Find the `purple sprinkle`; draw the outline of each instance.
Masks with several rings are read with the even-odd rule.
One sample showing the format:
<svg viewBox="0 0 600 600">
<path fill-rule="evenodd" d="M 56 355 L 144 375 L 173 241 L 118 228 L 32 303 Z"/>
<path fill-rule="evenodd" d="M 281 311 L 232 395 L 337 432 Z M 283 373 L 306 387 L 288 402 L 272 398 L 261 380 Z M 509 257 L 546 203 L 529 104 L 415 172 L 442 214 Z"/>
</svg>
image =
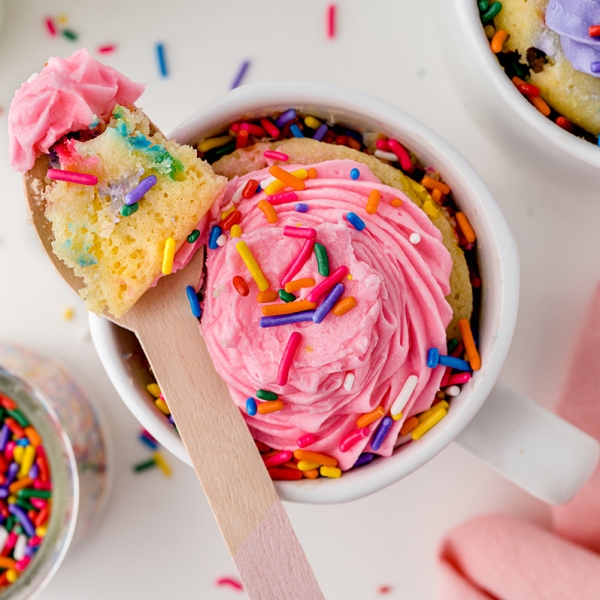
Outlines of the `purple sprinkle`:
<svg viewBox="0 0 600 600">
<path fill-rule="evenodd" d="M 5 423 L 2 428 L 0 430 L 0 451 L 4 451 L 7 443 L 11 435 L 11 432 L 9 428 Z"/>
<path fill-rule="evenodd" d="M 591 72 L 594 73 L 600 73 L 600 61 L 596 61 L 598 62 L 592 62 L 590 66 Z"/>
<path fill-rule="evenodd" d="M 39 466 L 35 463 L 31 468 L 28 474 L 28 477 L 33 480 L 37 479 L 39 475 Z"/>
<path fill-rule="evenodd" d="M 8 490 L 8 486 L 0 486 L 0 498 L 5 498 L 8 496 L 9 492 Z"/>
<path fill-rule="evenodd" d="M 304 213 L 308 212 L 309 208 L 310 207 L 306 204 L 302 203 L 298 203 L 294 206 L 296 212 Z"/>
<path fill-rule="evenodd" d="M 276 326 L 285 325 L 308 321 L 312 321 L 313 316 L 316 311 L 314 310 L 309 310 L 290 314 L 264 317 L 261 317 L 260 322 L 260 327 L 264 328 Z"/>
<path fill-rule="evenodd" d="M 35 534 L 35 528 L 24 510 L 15 504 L 9 503 L 8 505 L 8 509 L 20 522 L 26 534 L 32 538 Z"/>
<path fill-rule="evenodd" d="M 353 466 L 353 468 L 359 467 L 369 463 L 373 460 L 375 456 L 373 453 L 367 452 L 366 453 L 362 453 L 357 459 Z"/>
<path fill-rule="evenodd" d="M 245 60 L 242 64 L 231 86 L 231 89 L 234 89 L 241 85 L 243 79 L 250 65 L 250 60 Z"/>
<path fill-rule="evenodd" d="M 169 415 L 168 419 L 171 424 L 175 425 L 175 423 L 174 419 L 172 415 Z"/>
<path fill-rule="evenodd" d="M 323 139 L 328 130 L 328 129 L 327 125 L 323 124 L 321 124 L 315 132 L 314 136 L 313 134 L 313 139 L 320 141 Z"/>
<path fill-rule="evenodd" d="M 344 291 L 344 285 L 338 282 L 332 289 L 320 306 L 316 309 L 312 319 L 314 323 L 320 324 L 330 312 L 337 301 Z"/>
<path fill-rule="evenodd" d="M 132 190 L 125 195 L 125 204 L 130 205 L 134 204 L 140 200 L 157 182 L 157 179 L 155 175 L 152 175 L 140 181 L 140 183 Z"/>
<path fill-rule="evenodd" d="M 4 484 L 6 486 L 8 486 L 12 483 L 16 476 L 18 472 L 20 467 L 16 462 L 12 462 L 8 468 L 6 475 L 6 480 Z"/>
<path fill-rule="evenodd" d="M 296 118 L 296 111 L 293 109 L 289 109 L 286 111 L 277 118 L 275 122 L 276 126 L 280 128 L 290 121 Z"/>
<path fill-rule="evenodd" d="M 393 419 L 389 416 L 385 416 L 382 420 L 375 433 L 371 441 L 371 446 L 372 450 L 376 451 L 380 448 L 382 444 L 389 432 L 393 423 Z"/>
<path fill-rule="evenodd" d="M 36 553 L 37 549 L 37 547 L 33 547 L 29 545 L 26 545 L 25 550 L 25 552 L 24 550 L 26 556 L 31 557 Z"/>
</svg>

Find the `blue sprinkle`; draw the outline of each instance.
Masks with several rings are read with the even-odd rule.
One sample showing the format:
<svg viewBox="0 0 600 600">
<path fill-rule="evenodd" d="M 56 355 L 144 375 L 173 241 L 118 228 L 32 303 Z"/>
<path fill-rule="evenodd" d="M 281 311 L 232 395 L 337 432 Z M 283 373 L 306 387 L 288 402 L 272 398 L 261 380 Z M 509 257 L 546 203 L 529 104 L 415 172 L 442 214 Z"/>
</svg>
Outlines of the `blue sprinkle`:
<svg viewBox="0 0 600 600">
<path fill-rule="evenodd" d="M 246 400 L 246 410 L 248 415 L 251 416 L 255 416 L 257 412 L 257 406 L 256 401 L 254 398 L 250 397 Z"/>
<path fill-rule="evenodd" d="M 427 366 L 430 368 L 434 368 L 438 366 L 439 362 L 439 353 L 438 349 L 434 348 L 430 348 L 428 351 L 427 356 Z"/>
<path fill-rule="evenodd" d="M 276 126 L 280 128 L 287 123 L 292 120 L 296 118 L 296 111 L 293 109 L 289 109 L 283 113 L 277 118 L 275 122 Z"/>
<path fill-rule="evenodd" d="M 315 132 L 314 136 L 313 134 L 313 139 L 320 141 L 323 139 L 328 130 L 328 129 L 327 125 L 323 124 L 321 124 Z"/>
<path fill-rule="evenodd" d="M 360 177 L 360 173 L 359 169 L 355 168 L 354 168 L 350 171 L 350 175 L 351 179 L 356 180 Z"/>
<path fill-rule="evenodd" d="M 385 416 L 382 420 L 375 433 L 371 441 L 371 446 L 372 450 L 376 451 L 380 448 L 389 432 L 393 423 L 393 419 L 389 416 Z"/>
<path fill-rule="evenodd" d="M 294 206 L 296 212 L 304 213 L 308 212 L 309 208 L 310 207 L 306 204 L 302 203 L 298 203 Z"/>
<path fill-rule="evenodd" d="M 16 445 L 20 446 L 24 446 L 24 447 L 29 445 L 29 440 L 26 438 L 20 438 L 16 443 Z"/>
<path fill-rule="evenodd" d="M 158 444 L 143 433 L 142 432 L 139 436 L 139 440 L 151 449 L 154 450 L 158 449 Z"/>
<path fill-rule="evenodd" d="M 354 139 L 360 143 L 362 144 L 363 143 L 363 139 L 362 135 L 358 132 L 354 130 L 347 128 L 343 128 L 342 133 Z"/>
<path fill-rule="evenodd" d="M 222 229 L 216 225 L 212 227 L 209 235 L 208 246 L 209 248 L 214 250 L 219 248 L 218 243 L 217 245 L 217 240 L 222 233 Z"/>
<path fill-rule="evenodd" d="M 290 127 L 290 131 L 294 137 L 299 138 L 303 138 L 304 136 L 297 124 L 292 124 Z"/>
<path fill-rule="evenodd" d="M 261 188 L 260 182 L 255 192 L 255 195 L 262 191 L 262 186 Z"/>
<path fill-rule="evenodd" d="M 168 71 L 166 63 L 164 45 L 161 43 L 157 43 L 156 48 L 159 70 L 161 77 L 167 77 Z"/>
<path fill-rule="evenodd" d="M 353 212 L 349 212 L 346 216 L 347 220 L 353 225 L 356 230 L 361 231 L 365 229 L 366 225 L 362 219 L 357 215 Z"/>
<path fill-rule="evenodd" d="M 353 466 L 353 468 L 359 467 L 369 463 L 375 458 L 375 454 L 368 452 L 367 452 L 360 454 Z"/>
<path fill-rule="evenodd" d="M 242 64 L 231 86 L 231 89 L 234 89 L 241 85 L 243 79 L 250 65 L 250 61 L 246 60 Z"/>
<path fill-rule="evenodd" d="M 202 313 L 198 298 L 194 289 L 192 286 L 187 286 L 186 289 L 187 296 L 189 301 L 192 313 L 196 318 L 200 318 Z"/>
<path fill-rule="evenodd" d="M 440 355 L 438 349 L 434 348 L 430 348 L 427 353 L 427 366 L 430 368 L 435 368 L 439 365 L 445 366 L 462 371 L 472 371 L 469 362 L 459 358 L 446 355 Z"/>
</svg>

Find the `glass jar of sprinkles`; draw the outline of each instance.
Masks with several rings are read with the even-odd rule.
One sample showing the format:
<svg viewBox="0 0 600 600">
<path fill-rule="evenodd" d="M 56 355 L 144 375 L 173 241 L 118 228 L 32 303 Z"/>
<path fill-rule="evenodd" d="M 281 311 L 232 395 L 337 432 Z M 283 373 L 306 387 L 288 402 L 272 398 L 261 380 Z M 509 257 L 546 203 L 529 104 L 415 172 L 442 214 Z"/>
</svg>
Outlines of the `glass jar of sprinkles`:
<svg viewBox="0 0 600 600">
<path fill-rule="evenodd" d="M 37 446 L 30 434 L 39 436 L 47 464 L 47 476 L 40 475 L 41 469 L 35 470 L 36 460 L 28 476 L 32 482 L 26 489 L 11 490 L 6 500 L 0 499 L 0 580 L 0 600 L 31 598 L 44 588 L 57 570 L 71 544 L 76 544 L 86 538 L 97 524 L 107 502 L 112 476 L 112 458 L 104 424 L 96 406 L 78 380 L 60 364 L 25 347 L 0 341 L 0 402 L 4 410 L 0 427 L 0 446 L 2 446 L 2 427 L 15 424 L 6 417 L 16 412 L 15 419 L 22 419 L 21 426 L 28 427 L 21 443 Z M 7 548 L 25 535 L 25 564 L 17 564 L 22 570 L 7 568 L 1 559 L 16 552 Z M 28 510 L 27 501 L 40 511 L 47 507 L 49 516 L 42 527 L 36 526 L 36 510 Z M 15 464 L 14 448 L 21 444 L 17 440 L 7 451 L 8 442 L 1 453 L 7 464 Z M 15 504 L 23 507 L 35 528 L 35 535 L 25 527 L 23 514 L 14 509 Z M 0 468 L 0 491 L 10 476 L 10 471 Z M 39 488 L 51 488 L 44 495 L 32 490 Z M 19 472 L 15 478 L 21 482 L 25 477 Z M 12 441 L 20 435 L 17 428 Z"/>
</svg>

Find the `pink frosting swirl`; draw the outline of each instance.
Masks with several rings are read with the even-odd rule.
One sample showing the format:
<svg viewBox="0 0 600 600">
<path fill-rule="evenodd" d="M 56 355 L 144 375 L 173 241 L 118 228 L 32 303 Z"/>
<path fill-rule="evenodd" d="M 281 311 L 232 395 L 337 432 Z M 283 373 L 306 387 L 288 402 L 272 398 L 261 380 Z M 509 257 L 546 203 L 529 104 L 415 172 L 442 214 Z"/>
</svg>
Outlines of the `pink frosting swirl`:
<svg viewBox="0 0 600 600">
<path fill-rule="evenodd" d="M 145 86 L 133 82 L 114 69 L 100 63 L 90 56 L 87 49 L 80 49 L 66 59 L 51 57 L 39 75 L 32 77 L 17 90 L 11 104 L 8 120 L 10 164 L 14 170 L 24 172 L 32 168 L 37 157 L 48 152 L 52 145 L 68 133 L 87 129 L 99 122 L 108 119 L 116 104 L 131 105 L 143 94 Z"/>
<path fill-rule="evenodd" d="M 432 346 L 445 353 L 447 328 L 453 313 L 446 299 L 452 260 L 441 240 L 441 235 L 423 211 L 398 190 L 381 184 L 365 165 L 342 159 L 314 165 L 319 176 L 305 180 L 306 190 L 298 192 L 298 201 L 309 205 L 308 213 L 296 213 L 293 203 L 276 206 L 279 222 L 269 225 L 256 203 L 265 197 L 264 191 L 237 204 L 242 213 L 243 237 L 273 289 L 278 289 L 280 278 L 299 251 L 304 240 L 283 236 L 283 226 L 300 224 L 317 230 L 317 241 L 327 248 L 331 271 L 344 264 L 352 276 L 344 281 L 344 297 L 355 296 L 357 307 L 340 317 L 329 314 L 321 324 L 305 323 L 260 329 L 261 306 L 255 299 L 258 290 L 236 249 L 234 239 L 218 250 L 208 250 L 206 295 L 201 329 L 216 368 L 227 384 L 234 400 L 245 414 L 245 401 L 262 388 L 278 393 L 285 406 L 280 412 L 245 418 L 254 438 L 280 450 L 295 450 L 298 437 L 311 432 L 317 440 L 307 449 L 336 457 L 342 470 L 350 468 L 362 451 L 370 451 L 370 440 L 380 422 L 370 425 L 370 434 L 346 452 L 339 451 L 340 440 L 355 428 L 357 418 L 381 405 L 388 411 L 410 375 L 418 375 L 418 385 L 403 412 L 404 417 L 394 423 L 378 454 L 389 456 L 404 418 L 429 408 L 439 387 L 443 370 L 426 367 L 426 351 Z M 277 385 L 277 370 L 289 335 L 296 330 L 303 336 L 285 386 Z M 230 181 L 221 206 L 228 204 L 237 189 L 251 178 L 259 180 L 269 177 L 267 169 Z M 364 210 L 370 190 L 379 189 L 382 198 L 376 214 L 370 215 Z M 314 254 L 295 278 L 311 277 L 321 282 Z M 244 298 L 235 291 L 231 279 L 239 274 L 250 284 L 250 294 Z M 350 211 L 357 213 L 367 225 L 363 231 L 356 231 L 343 217 Z M 343 385 L 347 372 L 356 375 L 350 392 Z M 360 169 L 360 179 L 352 180 L 349 175 L 352 168 Z M 422 239 L 416 244 L 409 242 L 409 236 L 416 231 Z M 404 201 L 398 209 L 389 204 L 393 197 Z M 221 207 L 215 206 L 211 215 L 214 224 Z M 298 297 L 305 298 L 310 290 L 305 288 Z M 301 168 L 286 165 L 286 171 Z"/>
</svg>

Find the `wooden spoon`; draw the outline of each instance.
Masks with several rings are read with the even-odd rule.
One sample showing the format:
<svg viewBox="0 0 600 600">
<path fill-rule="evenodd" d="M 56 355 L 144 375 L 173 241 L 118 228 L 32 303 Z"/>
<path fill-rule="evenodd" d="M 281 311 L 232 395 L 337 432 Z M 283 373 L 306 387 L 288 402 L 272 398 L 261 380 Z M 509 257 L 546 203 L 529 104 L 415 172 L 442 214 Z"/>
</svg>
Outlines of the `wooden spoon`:
<svg viewBox="0 0 600 600">
<path fill-rule="evenodd" d="M 198 286 L 202 268 L 202 253 L 198 253 L 186 268 L 161 279 L 156 287 L 149 289 L 125 315 L 117 319 L 107 315 L 111 321 L 134 332 L 142 345 L 170 409 L 249 597 L 258 600 L 316 600 L 324 598 L 248 429 L 237 407 L 230 397 L 225 384 L 216 372 L 199 330 L 198 321 L 191 313 L 185 289 L 187 285 Z M 48 167 L 48 157 L 42 156 L 24 177 L 25 196 L 29 212 L 44 250 L 63 279 L 76 291 L 83 287 L 83 281 L 52 252 L 51 244 L 53 236 L 50 224 L 44 216 L 45 204 L 33 183 L 34 179 L 44 180 Z"/>
</svg>

